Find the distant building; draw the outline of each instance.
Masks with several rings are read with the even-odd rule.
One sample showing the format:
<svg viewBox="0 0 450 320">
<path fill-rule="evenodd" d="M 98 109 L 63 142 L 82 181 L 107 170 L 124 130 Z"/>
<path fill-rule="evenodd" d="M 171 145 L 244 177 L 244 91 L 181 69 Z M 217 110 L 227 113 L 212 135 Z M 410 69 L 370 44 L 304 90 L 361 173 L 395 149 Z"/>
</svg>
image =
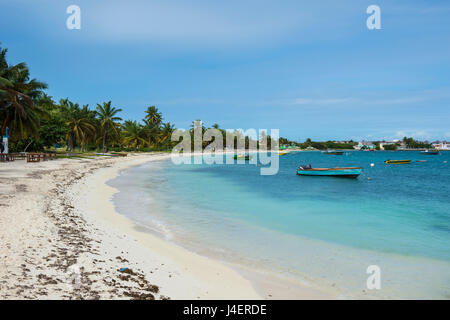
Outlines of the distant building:
<svg viewBox="0 0 450 320">
<path fill-rule="evenodd" d="M 402 140 L 398 142 L 399 146 L 399 150 L 407 149 L 407 147 L 406 143 Z"/>
<path fill-rule="evenodd" d="M 389 145 L 394 145 L 397 143 L 394 141 L 382 141 L 381 143 L 380 141 L 379 147 L 380 145 L 380 150 L 384 150 L 385 149 L 384 146 Z"/>
<path fill-rule="evenodd" d="M 445 141 L 441 142 L 440 141 L 436 141 L 432 143 L 432 147 L 436 149 L 443 150 L 450 150 L 450 143 Z"/>
<path fill-rule="evenodd" d="M 354 149 L 359 150 L 372 150 L 376 148 L 375 144 L 369 141 L 360 141 L 355 147 L 354 145 Z"/>
</svg>

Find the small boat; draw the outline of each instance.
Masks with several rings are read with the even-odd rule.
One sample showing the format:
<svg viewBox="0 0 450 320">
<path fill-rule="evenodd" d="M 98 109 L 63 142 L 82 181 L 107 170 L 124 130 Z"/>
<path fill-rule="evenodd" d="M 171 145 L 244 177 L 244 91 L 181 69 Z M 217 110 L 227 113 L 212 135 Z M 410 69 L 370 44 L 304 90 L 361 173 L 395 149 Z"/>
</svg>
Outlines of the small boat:
<svg viewBox="0 0 450 320">
<path fill-rule="evenodd" d="M 428 155 L 439 155 L 440 151 L 439 153 L 439 150 L 431 150 L 431 151 L 427 149 L 427 150 L 419 152 L 421 153 L 419 154 Z"/>
<path fill-rule="evenodd" d="M 347 167 L 325 168 L 312 168 L 308 165 L 309 166 L 300 166 L 297 170 L 297 175 L 310 176 L 326 176 L 339 177 L 356 178 L 360 175 L 362 171 L 362 167 Z"/>
<path fill-rule="evenodd" d="M 288 154 L 288 152 L 279 152 L 278 155 L 280 156 Z"/>
<path fill-rule="evenodd" d="M 335 155 L 342 155 L 345 153 L 342 151 L 328 150 L 323 152 L 324 154 Z"/>
<path fill-rule="evenodd" d="M 234 155 L 233 159 L 234 158 L 236 160 L 248 160 L 252 159 L 252 156 L 247 154 L 243 155 L 242 154 L 240 155 Z"/>
<path fill-rule="evenodd" d="M 411 163 L 411 160 L 386 160 L 385 163 L 388 164 L 407 164 Z"/>
</svg>

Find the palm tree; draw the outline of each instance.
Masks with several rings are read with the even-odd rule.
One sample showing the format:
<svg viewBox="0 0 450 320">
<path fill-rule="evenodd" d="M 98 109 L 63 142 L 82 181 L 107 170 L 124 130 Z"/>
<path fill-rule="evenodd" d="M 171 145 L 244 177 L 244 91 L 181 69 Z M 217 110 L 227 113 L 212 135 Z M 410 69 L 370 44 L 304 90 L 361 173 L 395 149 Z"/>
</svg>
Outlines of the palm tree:
<svg viewBox="0 0 450 320">
<path fill-rule="evenodd" d="M 161 130 L 158 143 L 164 144 L 164 142 L 167 147 L 170 147 L 172 134 L 173 133 L 175 129 L 174 125 L 169 122 L 165 123 L 164 123 L 161 129 Z"/>
<path fill-rule="evenodd" d="M 162 121 L 162 115 L 155 106 L 149 106 L 145 112 L 146 113 L 145 120 L 149 121 L 149 122 L 158 127 L 159 127 Z"/>
<path fill-rule="evenodd" d="M 144 119 L 145 127 L 145 134 L 147 138 L 149 151 L 152 144 L 155 144 L 159 133 L 162 120 L 162 115 L 155 106 L 152 106 L 148 107 L 146 111 L 145 110 L 146 115 Z"/>
<path fill-rule="evenodd" d="M 89 110 L 88 105 L 83 105 L 83 106 L 80 111 L 81 117 L 88 123 L 93 127 L 91 128 L 86 131 L 81 144 L 81 148 L 83 152 L 87 151 L 89 142 L 95 139 L 96 135 L 96 134 L 99 130 L 100 126 L 98 119 L 96 117 L 97 113 L 93 110 Z"/>
<path fill-rule="evenodd" d="M 110 134 L 118 135 L 117 125 L 117 121 L 123 120 L 115 115 L 123 110 L 114 108 L 116 107 L 111 107 L 111 101 L 107 102 L 103 102 L 103 106 L 97 103 L 97 113 L 102 131 L 103 140 L 103 149 L 102 147 L 103 152 L 107 152 L 108 143 L 108 139 Z"/>
<path fill-rule="evenodd" d="M 36 99 L 43 94 L 43 90 L 47 88 L 46 84 L 35 79 L 30 79 L 29 69 L 25 63 L 21 63 L 11 66 L 7 64 L 6 57 L 7 49 L 0 49 L 0 117 L 2 120 L 0 125 L 3 131 L 9 127 L 13 139 L 23 139 L 32 136 L 37 137 L 39 128 L 39 119 L 48 116 L 44 110 L 34 103 Z"/>
<path fill-rule="evenodd" d="M 134 121 L 128 120 L 124 122 L 123 127 L 123 133 L 124 137 L 123 139 L 123 143 L 128 146 L 134 146 L 135 151 L 136 151 L 138 146 L 142 146 L 146 144 L 146 140 L 142 137 L 144 136 L 144 131 L 142 125 L 137 123 L 137 121 Z"/>
<path fill-rule="evenodd" d="M 82 151 L 84 151 L 87 145 L 88 137 L 93 135 L 95 132 L 95 128 L 90 119 L 89 118 L 89 112 L 87 104 L 81 108 L 79 107 L 78 103 L 73 103 L 67 99 L 62 99 L 60 102 L 61 107 L 64 109 L 65 113 L 66 122 L 65 123 L 67 127 L 66 139 L 67 141 L 67 147 L 69 151 L 73 151 L 77 142 L 80 142 L 81 144 Z"/>
<path fill-rule="evenodd" d="M 160 127 L 152 123 L 151 121 L 144 119 L 143 133 L 147 140 L 148 150 L 149 152 L 151 147 L 151 146 L 156 144 L 157 143 L 157 139 L 160 131 Z"/>
</svg>

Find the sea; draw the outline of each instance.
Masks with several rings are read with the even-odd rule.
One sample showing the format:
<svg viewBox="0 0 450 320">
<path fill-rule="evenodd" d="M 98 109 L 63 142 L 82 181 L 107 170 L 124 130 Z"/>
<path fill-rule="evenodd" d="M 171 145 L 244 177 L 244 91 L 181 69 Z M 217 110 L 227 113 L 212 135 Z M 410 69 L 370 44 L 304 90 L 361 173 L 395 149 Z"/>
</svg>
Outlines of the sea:
<svg viewBox="0 0 450 320">
<path fill-rule="evenodd" d="M 315 151 L 301 151 L 279 156 L 279 169 L 276 175 L 261 175 L 262 164 L 258 161 L 228 164 L 193 164 L 176 164 L 169 160 L 149 162 L 123 171 L 108 183 L 119 190 L 112 199 L 118 212 L 133 220 L 142 231 L 152 233 L 194 252 L 244 268 L 296 280 L 307 285 L 333 291 L 339 298 L 412 299 L 450 299 L 450 152 L 442 152 L 438 155 L 424 155 L 416 151 L 347 151 L 342 155 L 330 155 Z M 297 166 L 309 164 L 313 167 L 363 167 L 362 174 L 356 179 L 329 177 L 309 177 L 296 175 Z M 410 159 L 410 164 L 384 164 L 387 159 Z"/>
</svg>

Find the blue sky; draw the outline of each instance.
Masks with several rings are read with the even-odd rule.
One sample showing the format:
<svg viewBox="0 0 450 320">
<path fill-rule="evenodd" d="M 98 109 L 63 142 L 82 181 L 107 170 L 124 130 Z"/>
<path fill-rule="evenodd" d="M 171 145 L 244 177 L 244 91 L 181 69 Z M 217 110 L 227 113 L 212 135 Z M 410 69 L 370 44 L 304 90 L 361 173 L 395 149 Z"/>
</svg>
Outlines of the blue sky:
<svg viewBox="0 0 450 320">
<path fill-rule="evenodd" d="M 223 128 L 264 129 L 279 128 L 281 135 L 295 140 L 314 139 L 394 139 L 407 135 L 422 139 L 450 139 L 450 1 L 364 1 L 298 1 L 199 0 L 191 1 L 169 0 L 148 1 L 56 0 L 0 0 L 0 42 L 10 50 L 8 56 L 11 63 L 27 61 L 33 76 L 50 84 L 48 93 L 56 99 L 67 98 L 94 107 L 97 102 L 112 100 L 114 105 L 123 108 L 123 119 L 142 119 L 146 106 L 155 105 L 163 112 L 164 119 L 186 129 L 194 119 L 202 119 L 208 127 L 217 121 Z M 66 7 L 76 3 L 81 9 L 81 30 L 67 30 L 66 25 Z M 366 26 L 366 9 L 371 3 L 381 7 L 381 30 L 368 30 Z"/>
</svg>

